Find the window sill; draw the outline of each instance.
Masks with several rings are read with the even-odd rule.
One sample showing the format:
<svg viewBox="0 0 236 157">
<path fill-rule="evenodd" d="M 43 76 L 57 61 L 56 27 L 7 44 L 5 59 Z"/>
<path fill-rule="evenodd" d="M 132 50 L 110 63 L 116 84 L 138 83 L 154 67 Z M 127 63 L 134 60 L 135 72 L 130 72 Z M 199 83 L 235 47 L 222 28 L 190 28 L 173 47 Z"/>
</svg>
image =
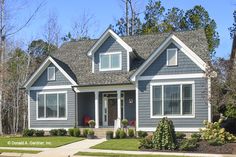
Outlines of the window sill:
<svg viewBox="0 0 236 157">
<path fill-rule="evenodd" d="M 195 118 L 195 115 L 181 115 L 183 116 L 179 115 L 162 115 L 160 116 L 151 116 L 151 118 L 165 118 L 163 117 L 172 118 Z"/>
<path fill-rule="evenodd" d="M 35 120 L 44 120 L 42 121 L 49 120 L 67 120 L 67 118 L 38 118 Z"/>
<path fill-rule="evenodd" d="M 118 71 L 123 69 L 121 68 L 117 68 L 113 69 L 100 69 L 98 70 L 102 72 L 105 71 Z"/>
</svg>

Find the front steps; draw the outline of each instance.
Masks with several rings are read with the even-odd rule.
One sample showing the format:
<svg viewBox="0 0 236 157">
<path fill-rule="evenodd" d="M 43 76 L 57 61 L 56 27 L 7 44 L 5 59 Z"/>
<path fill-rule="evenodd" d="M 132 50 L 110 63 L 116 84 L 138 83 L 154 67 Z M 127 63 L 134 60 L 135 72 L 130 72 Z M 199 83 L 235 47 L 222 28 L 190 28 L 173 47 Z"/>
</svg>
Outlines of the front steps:
<svg viewBox="0 0 236 157">
<path fill-rule="evenodd" d="M 109 131 L 114 131 L 114 128 L 91 128 L 94 130 L 95 134 L 96 137 L 101 138 L 105 138 L 106 136 L 106 132 Z M 81 130 L 81 135 L 83 133 L 83 129 L 92 129 L 90 128 L 80 128 Z"/>
</svg>

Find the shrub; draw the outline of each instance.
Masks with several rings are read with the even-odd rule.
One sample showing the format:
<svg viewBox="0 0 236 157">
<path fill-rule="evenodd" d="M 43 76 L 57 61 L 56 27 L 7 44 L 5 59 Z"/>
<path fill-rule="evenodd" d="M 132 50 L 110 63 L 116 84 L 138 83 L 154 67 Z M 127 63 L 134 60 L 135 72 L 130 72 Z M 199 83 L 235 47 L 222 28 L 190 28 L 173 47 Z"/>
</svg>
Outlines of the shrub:
<svg viewBox="0 0 236 157">
<path fill-rule="evenodd" d="M 205 127 L 204 129 L 200 129 L 201 134 L 201 138 L 205 140 L 210 141 L 210 144 L 212 140 L 216 139 L 217 143 L 222 143 L 224 144 L 228 142 L 232 142 L 236 140 L 235 136 L 234 136 L 228 132 L 225 131 L 225 129 L 220 127 L 223 120 L 221 119 L 220 118 L 218 122 L 213 122 L 215 123 L 205 121 L 202 123 L 206 126 Z"/>
<path fill-rule="evenodd" d="M 198 140 L 197 141 L 197 142 L 200 141 L 201 137 L 202 136 L 198 133 L 193 133 L 192 135 L 191 133 L 191 138 L 194 139 Z"/>
<path fill-rule="evenodd" d="M 185 140 L 181 141 L 180 146 L 180 150 L 185 151 L 191 151 L 195 150 L 198 146 L 197 141 L 196 139 L 183 139 Z"/>
<path fill-rule="evenodd" d="M 144 138 L 140 139 L 140 142 L 139 149 L 152 149 L 153 147 L 152 138 L 153 140 L 153 135 L 149 135 Z"/>
<path fill-rule="evenodd" d="M 224 113 L 225 116 L 231 118 L 236 118 L 236 106 L 232 104 L 228 104 L 227 106 L 226 104 L 226 111 Z"/>
<path fill-rule="evenodd" d="M 132 138 L 134 137 L 134 130 L 132 129 L 128 129 L 128 136 Z"/>
<path fill-rule="evenodd" d="M 30 137 L 34 135 L 35 131 L 34 129 L 24 129 L 23 132 L 23 136 L 28 137 Z"/>
<path fill-rule="evenodd" d="M 51 129 L 49 132 L 50 135 L 53 136 L 57 136 L 58 134 L 58 129 Z"/>
<path fill-rule="evenodd" d="M 89 120 L 88 123 L 90 128 L 94 128 L 96 123 L 95 122 L 94 120 Z"/>
<path fill-rule="evenodd" d="M 170 119 L 169 121 L 165 116 L 164 118 L 162 118 L 157 127 L 156 131 L 154 132 L 153 143 L 154 148 L 160 150 L 172 150 L 176 148 L 176 144 L 177 144 L 176 140 L 176 136 L 173 123 Z"/>
<path fill-rule="evenodd" d="M 91 129 L 89 129 L 88 132 L 87 136 L 88 135 L 94 135 L 95 134 L 93 130 Z"/>
<path fill-rule="evenodd" d="M 113 139 L 113 131 L 107 131 L 106 134 L 106 138 L 109 139 Z"/>
<path fill-rule="evenodd" d="M 64 129 L 58 129 L 58 134 L 56 135 L 61 136 L 66 136 L 67 135 L 67 131 Z"/>
<path fill-rule="evenodd" d="M 74 136 L 74 128 L 70 128 L 69 130 L 68 128 L 68 132 L 70 136 Z"/>
<path fill-rule="evenodd" d="M 138 136 L 139 138 L 143 138 L 147 136 L 149 134 L 147 132 L 143 131 L 138 131 Z"/>
<path fill-rule="evenodd" d="M 126 128 L 128 125 L 128 120 L 127 119 L 123 119 L 121 122 L 123 127 Z"/>
<path fill-rule="evenodd" d="M 119 139 L 120 137 L 120 135 L 121 129 L 117 129 L 115 133 L 115 138 Z"/>
<path fill-rule="evenodd" d="M 79 128 L 74 128 L 73 132 L 74 131 L 73 133 L 75 137 L 79 137 L 81 133 L 81 132 Z"/>
<path fill-rule="evenodd" d="M 35 136 L 39 137 L 43 137 L 45 133 L 44 130 L 35 130 Z"/>
<path fill-rule="evenodd" d="M 226 131 L 232 134 L 236 135 L 236 118 L 228 118 L 224 120 L 221 125 L 222 128 L 225 128 Z"/>
<path fill-rule="evenodd" d="M 186 134 L 180 132 L 176 132 L 176 139 L 184 139 L 186 136 Z"/>
<path fill-rule="evenodd" d="M 209 140 L 208 139 L 208 144 L 214 146 L 220 146 L 225 144 L 221 139 L 217 138 Z"/>
<path fill-rule="evenodd" d="M 86 137 L 87 137 L 87 136 L 89 129 L 83 129 L 83 136 Z"/>
<path fill-rule="evenodd" d="M 126 132 L 123 130 L 121 130 L 120 133 L 120 139 L 126 138 L 127 136 Z"/>
</svg>

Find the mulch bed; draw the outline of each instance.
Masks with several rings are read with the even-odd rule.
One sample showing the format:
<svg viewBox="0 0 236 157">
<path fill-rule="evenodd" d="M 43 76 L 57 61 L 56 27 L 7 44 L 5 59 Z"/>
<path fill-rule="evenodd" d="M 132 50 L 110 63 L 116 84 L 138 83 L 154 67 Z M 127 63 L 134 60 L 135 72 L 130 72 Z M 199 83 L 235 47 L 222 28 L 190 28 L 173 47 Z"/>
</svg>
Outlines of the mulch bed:
<svg viewBox="0 0 236 157">
<path fill-rule="evenodd" d="M 173 152 L 184 153 L 200 153 L 217 154 L 236 154 L 236 143 L 228 143 L 224 145 L 220 146 L 213 146 L 209 145 L 206 141 L 202 141 L 198 142 L 199 146 L 195 149 L 197 150 L 191 151 L 181 151 L 177 149 L 173 151 L 167 150 L 141 150 L 144 151 L 150 151 L 167 152 L 171 152 L 175 153 Z"/>
</svg>

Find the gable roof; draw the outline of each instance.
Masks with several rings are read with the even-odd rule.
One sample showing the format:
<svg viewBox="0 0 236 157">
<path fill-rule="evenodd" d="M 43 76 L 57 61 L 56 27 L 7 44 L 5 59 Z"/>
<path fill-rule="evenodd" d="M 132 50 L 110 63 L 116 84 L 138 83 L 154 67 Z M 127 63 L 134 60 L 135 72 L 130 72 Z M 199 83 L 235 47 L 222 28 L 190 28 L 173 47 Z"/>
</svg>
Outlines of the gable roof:
<svg viewBox="0 0 236 157">
<path fill-rule="evenodd" d="M 198 55 L 202 60 L 206 62 L 210 61 L 207 42 L 204 30 L 200 29 L 201 30 L 187 31 L 167 33 L 161 33 L 146 35 L 142 35 L 119 37 L 132 48 L 134 53 L 139 56 L 139 59 L 136 59 L 132 64 L 129 72 L 120 72 L 116 71 L 112 72 L 92 73 L 92 61 L 91 57 L 88 57 L 87 54 L 98 40 L 82 40 L 74 42 L 68 42 L 62 45 L 62 46 L 54 55 L 54 57 L 61 61 L 70 68 L 77 80 L 77 84 L 80 86 L 103 85 L 129 84 L 131 84 L 130 78 L 134 73 L 161 44 L 172 34 L 176 36 L 180 40 L 190 49 Z"/>
<path fill-rule="evenodd" d="M 97 50 L 104 42 L 107 38 L 111 36 L 122 46 L 128 51 L 126 52 L 131 52 L 132 50 L 132 48 L 117 35 L 113 30 L 109 29 L 107 29 L 102 35 L 95 43 L 88 52 L 87 54 L 88 56 L 92 56 L 93 53 L 97 51 Z"/>
<path fill-rule="evenodd" d="M 148 57 L 145 61 L 134 73 L 130 78 L 133 81 L 135 81 L 136 76 L 143 72 L 144 72 L 145 68 L 146 69 L 152 64 L 155 59 L 159 57 L 162 52 L 163 54 L 164 49 L 170 44 L 173 43 L 187 56 L 197 65 L 204 71 L 206 71 L 206 63 L 195 53 L 190 49 L 178 38 L 173 34 L 172 34 L 166 39 L 165 39 L 163 43 Z"/>
<path fill-rule="evenodd" d="M 61 64 L 63 63 L 57 59 L 54 58 L 50 56 L 48 56 L 40 66 L 31 76 L 25 83 L 23 86 L 24 88 L 28 89 L 39 77 L 44 71 L 51 63 L 54 64 L 57 69 L 70 81 L 73 86 L 77 85 L 76 81 L 70 76 L 72 75 L 69 75 L 66 70 L 59 65 L 59 64 L 63 65 L 65 63 Z"/>
</svg>

